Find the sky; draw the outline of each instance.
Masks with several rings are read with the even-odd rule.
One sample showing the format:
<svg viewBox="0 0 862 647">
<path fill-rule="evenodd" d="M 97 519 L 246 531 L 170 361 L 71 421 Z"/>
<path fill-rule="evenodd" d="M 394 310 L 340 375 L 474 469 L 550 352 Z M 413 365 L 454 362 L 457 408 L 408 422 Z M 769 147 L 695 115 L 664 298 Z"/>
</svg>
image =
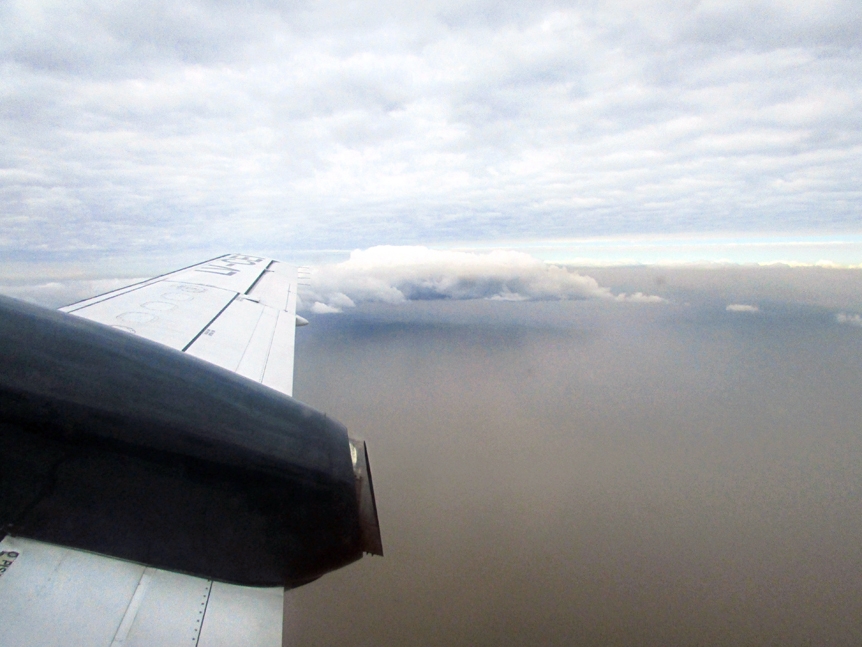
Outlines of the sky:
<svg viewBox="0 0 862 647">
<path fill-rule="evenodd" d="M 12 0 L 0 4 L 0 238 L 4 277 L 144 275 L 231 250 L 313 262 L 344 260 L 351 251 L 382 245 L 423 245 L 438 249 L 520 248 L 545 261 L 591 263 L 689 261 L 861 263 L 860 174 L 862 163 L 862 6 L 856 0 L 713 2 L 507 2 L 438 0 L 422 3 L 211 1 L 110 3 Z"/>
</svg>

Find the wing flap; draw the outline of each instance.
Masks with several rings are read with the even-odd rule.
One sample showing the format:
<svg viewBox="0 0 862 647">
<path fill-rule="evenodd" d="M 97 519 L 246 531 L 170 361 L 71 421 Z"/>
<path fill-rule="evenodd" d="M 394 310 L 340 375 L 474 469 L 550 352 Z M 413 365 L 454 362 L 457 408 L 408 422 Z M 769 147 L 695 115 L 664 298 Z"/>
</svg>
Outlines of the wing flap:
<svg viewBox="0 0 862 647">
<path fill-rule="evenodd" d="M 273 261 L 246 294 L 239 296 L 217 316 L 187 349 L 187 353 L 247 377 L 288 395 L 292 395 L 295 340 L 297 280 L 295 268 Z"/>
<path fill-rule="evenodd" d="M 274 304 L 284 303 L 280 312 L 272 340 L 269 355 L 261 381 L 264 385 L 292 396 L 294 369 L 296 314 L 298 283 L 296 268 L 276 262 L 273 267 L 273 278 L 271 283 L 260 286 L 261 290 L 268 290 L 267 294 Z M 277 297 L 273 296 L 277 285 Z M 256 294 L 258 285 L 252 293 Z"/>
<path fill-rule="evenodd" d="M 236 371 L 240 375 L 261 383 L 268 360 L 273 338 L 279 316 L 279 311 L 271 307 L 263 306 L 261 310 L 261 314 L 244 354 Z"/>
<path fill-rule="evenodd" d="M 256 331 L 265 309 L 257 303 L 243 298 L 237 298 L 216 318 L 211 322 L 186 350 L 188 354 L 210 362 L 235 373 L 239 367 Z"/>
<path fill-rule="evenodd" d="M 280 312 L 262 381 L 263 384 L 288 395 L 292 395 L 294 371 L 294 356 L 296 319 L 295 310 Z"/>
<path fill-rule="evenodd" d="M 271 306 L 280 310 L 286 310 L 288 306 L 288 299 L 297 281 L 295 268 L 278 262 L 273 262 L 247 293 L 249 297 L 255 299 L 263 305 Z"/>
</svg>

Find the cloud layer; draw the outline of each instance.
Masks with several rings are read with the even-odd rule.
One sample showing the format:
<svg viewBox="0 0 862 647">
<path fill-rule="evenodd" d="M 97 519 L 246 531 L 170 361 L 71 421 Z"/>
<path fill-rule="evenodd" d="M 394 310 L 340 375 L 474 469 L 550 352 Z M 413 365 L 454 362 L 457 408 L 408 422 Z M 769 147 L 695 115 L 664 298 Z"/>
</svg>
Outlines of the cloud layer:
<svg viewBox="0 0 862 647">
<path fill-rule="evenodd" d="M 852 0 L 827 0 L 810 5 L 784 0 L 683 4 L 654 0 L 630 0 L 606 5 L 577 2 L 508 2 L 435 0 L 416 6 L 391 3 L 165 2 L 17 2 L 0 5 L 0 251 L 7 254 L 103 254 L 109 251 L 200 247 L 290 250 L 530 237 L 730 230 L 838 230 L 858 228 L 862 150 L 862 5 Z"/>
<path fill-rule="evenodd" d="M 846 324 L 854 326 L 862 327 L 862 315 L 856 314 L 838 313 L 836 316 L 836 321 L 839 323 Z"/>
<path fill-rule="evenodd" d="M 337 312 L 363 302 L 401 303 L 410 300 L 463 299 L 486 299 L 511 301 L 585 299 L 597 298 L 644 303 L 664 302 L 662 298 L 641 293 L 613 295 L 608 288 L 600 286 L 595 279 L 560 266 L 545 263 L 525 253 L 500 250 L 483 253 L 432 250 L 421 246 L 379 246 L 364 250 L 355 250 L 347 261 L 310 268 L 308 284 L 301 293 L 303 305 L 317 313 Z"/>
</svg>

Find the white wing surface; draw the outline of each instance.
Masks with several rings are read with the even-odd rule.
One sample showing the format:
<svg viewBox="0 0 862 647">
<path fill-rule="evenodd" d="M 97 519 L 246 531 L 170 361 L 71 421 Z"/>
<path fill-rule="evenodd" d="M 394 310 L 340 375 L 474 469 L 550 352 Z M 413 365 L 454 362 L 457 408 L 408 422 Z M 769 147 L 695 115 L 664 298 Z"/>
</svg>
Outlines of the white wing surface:
<svg viewBox="0 0 862 647">
<path fill-rule="evenodd" d="M 288 395 L 292 395 L 297 281 L 295 268 L 270 259 L 238 254 L 231 254 L 61 308 L 65 312 L 120 329 L 166 345 L 247 377 Z"/>
<path fill-rule="evenodd" d="M 86 552 L 16 537 L 6 537 L 0 544 L 0 645 L 7 647 L 47 647 L 75 645 L 94 647 L 226 647 L 230 646 L 277 647 L 282 643 L 283 589 L 242 587 L 165 571 Z M 286 394 L 292 395 L 297 284 L 296 270 L 275 260 L 233 253 L 62 308 L 65 312 L 136 334 L 228 369 Z"/>
<path fill-rule="evenodd" d="M 282 641 L 283 590 L 279 588 L 254 588 L 223 584 L 18 537 L 6 537 L 0 544 L 0 600 L 3 609 L 0 624 L 0 645 L 7 647 L 62 647 L 71 646 L 104 647 L 220 647 L 244 646 L 279 647 Z"/>
</svg>

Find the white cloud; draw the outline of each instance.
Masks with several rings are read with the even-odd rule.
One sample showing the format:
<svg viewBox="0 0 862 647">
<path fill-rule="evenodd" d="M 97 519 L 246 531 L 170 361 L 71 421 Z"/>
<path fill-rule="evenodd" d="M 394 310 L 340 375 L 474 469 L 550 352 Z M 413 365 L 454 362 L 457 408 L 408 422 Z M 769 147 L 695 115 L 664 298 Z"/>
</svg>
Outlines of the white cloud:
<svg viewBox="0 0 862 647">
<path fill-rule="evenodd" d="M 335 312 L 362 302 L 402 303 L 409 300 L 462 299 L 486 299 L 514 301 L 584 299 L 610 299 L 640 303 L 664 302 L 662 298 L 641 293 L 614 295 L 594 279 L 564 267 L 543 262 L 525 253 L 500 250 L 481 253 L 434 250 L 419 246 L 379 246 L 368 249 L 353 251 L 347 261 L 310 268 L 310 287 L 302 294 L 303 302 L 312 303 L 311 310 L 315 312 Z"/>
<path fill-rule="evenodd" d="M 733 312 L 745 312 L 752 313 L 759 312 L 759 308 L 757 305 L 739 304 L 730 304 L 726 307 L 726 311 Z"/>
<path fill-rule="evenodd" d="M 860 199 L 857 182 L 862 136 L 862 53 L 857 42 L 862 25 L 862 4 L 853 0 L 822 0 L 809 8 L 784 0 L 690 3 L 644 0 L 603 3 L 432 0 L 415 6 L 388 2 L 226 3 L 192 0 L 183 3 L 16 0 L 0 4 L 0 252 L 98 254 L 196 246 L 204 238 L 216 248 L 258 248 L 264 239 L 272 251 L 366 247 L 383 240 L 398 243 L 471 241 L 639 233 L 744 230 L 857 230 Z"/>
<path fill-rule="evenodd" d="M 836 321 L 839 323 L 862 327 L 862 315 L 856 314 L 852 314 L 840 313 L 836 315 Z"/>
<path fill-rule="evenodd" d="M 310 308 L 311 312 L 318 314 L 324 314 L 337 313 L 341 312 L 341 309 L 336 307 L 332 306 L 316 301 Z"/>
<path fill-rule="evenodd" d="M 667 303 L 667 300 L 657 295 L 648 295 L 641 292 L 636 292 L 632 294 L 621 293 L 615 297 L 616 300 L 634 303 Z"/>
</svg>

